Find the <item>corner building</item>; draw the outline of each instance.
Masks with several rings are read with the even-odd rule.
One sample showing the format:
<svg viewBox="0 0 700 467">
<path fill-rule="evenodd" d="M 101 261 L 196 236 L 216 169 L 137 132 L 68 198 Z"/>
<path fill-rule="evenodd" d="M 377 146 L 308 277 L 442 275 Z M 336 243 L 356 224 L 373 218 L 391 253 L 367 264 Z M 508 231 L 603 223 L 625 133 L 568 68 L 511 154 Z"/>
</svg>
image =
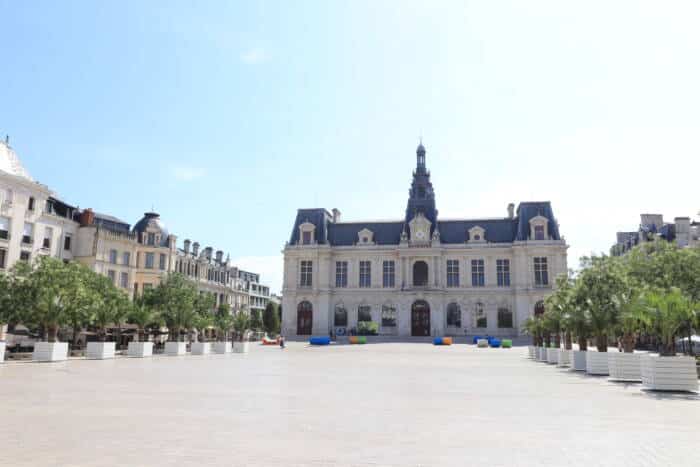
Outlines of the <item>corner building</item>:
<svg viewBox="0 0 700 467">
<path fill-rule="evenodd" d="M 286 335 L 346 335 L 357 329 L 360 322 L 371 321 L 377 324 L 379 334 L 389 336 L 481 335 L 518 336 L 525 318 L 544 310 L 543 300 L 551 291 L 556 276 L 567 272 L 567 245 L 561 236 L 550 202 L 521 202 L 517 208 L 510 203 L 507 216 L 502 218 L 445 220 L 439 219 L 435 194 L 426 165 L 426 151 L 422 144 L 417 147 L 417 160 L 404 218 L 392 221 L 342 222 L 338 209 L 298 209 L 290 239 L 284 249 L 284 267 L 282 332 Z"/>
</svg>

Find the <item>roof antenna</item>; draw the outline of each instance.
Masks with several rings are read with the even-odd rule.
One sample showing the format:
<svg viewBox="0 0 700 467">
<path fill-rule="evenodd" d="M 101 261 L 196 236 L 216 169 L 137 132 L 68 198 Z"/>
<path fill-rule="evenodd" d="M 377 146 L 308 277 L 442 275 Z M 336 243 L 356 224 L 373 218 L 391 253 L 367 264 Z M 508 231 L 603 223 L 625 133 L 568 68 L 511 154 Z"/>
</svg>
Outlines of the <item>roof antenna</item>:
<svg viewBox="0 0 700 467">
<path fill-rule="evenodd" d="M 5 139 L 5 144 L 9 146 L 9 136 L 7 133 Z"/>
</svg>

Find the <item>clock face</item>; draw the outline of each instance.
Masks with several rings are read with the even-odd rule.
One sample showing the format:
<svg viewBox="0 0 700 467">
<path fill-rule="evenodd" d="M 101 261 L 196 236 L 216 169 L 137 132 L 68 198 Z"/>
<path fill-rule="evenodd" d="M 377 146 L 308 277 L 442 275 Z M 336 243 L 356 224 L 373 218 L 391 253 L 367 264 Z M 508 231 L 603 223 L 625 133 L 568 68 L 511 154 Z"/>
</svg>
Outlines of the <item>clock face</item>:
<svg viewBox="0 0 700 467">
<path fill-rule="evenodd" d="M 416 238 L 421 240 L 425 238 L 425 232 L 421 230 L 420 230 L 416 232 Z"/>
</svg>

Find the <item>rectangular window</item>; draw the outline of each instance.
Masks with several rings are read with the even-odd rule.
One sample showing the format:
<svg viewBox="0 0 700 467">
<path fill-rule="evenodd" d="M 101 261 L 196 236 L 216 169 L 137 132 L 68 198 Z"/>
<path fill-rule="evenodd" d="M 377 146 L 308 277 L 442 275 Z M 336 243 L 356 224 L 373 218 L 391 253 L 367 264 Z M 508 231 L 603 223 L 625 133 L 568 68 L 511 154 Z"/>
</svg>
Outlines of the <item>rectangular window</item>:
<svg viewBox="0 0 700 467">
<path fill-rule="evenodd" d="M 302 244 L 305 245 L 309 245 L 312 243 L 311 238 L 311 232 L 309 231 L 305 231 L 303 232 L 302 233 Z"/>
<path fill-rule="evenodd" d="M 130 252 L 123 252 L 123 259 L 122 264 L 128 266 L 130 263 Z"/>
<path fill-rule="evenodd" d="M 67 251 L 71 251 L 71 244 L 72 238 L 70 235 L 66 235 L 64 238 L 64 250 Z"/>
<path fill-rule="evenodd" d="M 145 253 L 145 268 L 148 269 L 153 269 L 154 267 L 154 253 L 150 253 L 149 252 Z"/>
<path fill-rule="evenodd" d="M 395 288 L 395 261 L 391 260 L 383 261 L 383 287 L 388 288 Z"/>
<path fill-rule="evenodd" d="M 0 217 L 0 239 L 8 240 L 9 238 L 10 224 L 10 219 L 6 217 Z"/>
<path fill-rule="evenodd" d="M 534 257 L 534 263 L 535 285 L 538 286 L 548 286 L 548 278 L 547 257 Z"/>
<path fill-rule="evenodd" d="M 301 261 L 300 276 L 300 287 L 312 287 L 312 261 Z"/>
<path fill-rule="evenodd" d="M 5 269 L 6 267 L 6 262 L 7 250 L 5 249 L 0 249 L 0 269 Z"/>
<path fill-rule="evenodd" d="M 166 255 L 161 253 L 159 259 L 159 266 L 160 270 L 165 270 L 166 268 Z"/>
<path fill-rule="evenodd" d="M 24 250 L 20 252 L 20 260 L 29 262 L 31 257 L 31 255 L 29 251 L 24 251 Z"/>
<path fill-rule="evenodd" d="M 459 260 L 447 260 L 447 287 L 459 287 Z"/>
<path fill-rule="evenodd" d="M 32 244 L 33 242 L 33 224 L 29 223 L 25 223 L 24 226 L 23 232 L 22 243 L 27 244 Z"/>
<path fill-rule="evenodd" d="M 124 272 L 122 272 L 120 276 L 120 284 L 122 288 L 128 288 L 128 280 L 129 278 L 128 273 Z"/>
<path fill-rule="evenodd" d="M 155 233 L 148 233 L 147 236 L 147 244 L 150 245 L 155 245 Z"/>
<path fill-rule="evenodd" d="M 482 287 L 485 285 L 484 268 L 484 262 L 483 258 L 478 260 L 471 260 L 472 284 L 473 287 Z"/>
<path fill-rule="evenodd" d="M 51 242 L 53 235 L 53 229 L 50 227 L 45 227 L 45 231 L 43 240 L 42 244 L 42 248 L 46 249 L 50 249 L 51 247 Z"/>
<path fill-rule="evenodd" d="M 511 311 L 507 308 L 498 308 L 498 328 L 513 328 L 513 316 Z"/>
<path fill-rule="evenodd" d="M 536 225 L 535 227 L 534 225 L 535 240 L 545 240 L 544 230 L 544 226 L 542 225 Z"/>
<path fill-rule="evenodd" d="M 497 285 L 500 287 L 510 287 L 510 264 L 508 259 L 497 259 Z"/>
<path fill-rule="evenodd" d="M 397 320 L 397 312 L 395 307 L 391 306 L 382 306 L 382 310 L 381 323 L 382 327 L 395 327 Z"/>
<path fill-rule="evenodd" d="M 34 197 L 29 197 L 28 204 L 28 210 L 30 211 L 34 211 L 35 201 Z"/>
<path fill-rule="evenodd" d="M 364 305 L 358 307 L 358 322 L 370 322 L 372 321 L 371 314 L 371 310 L 370 306 L 366 306 Z"/>
<path fill-rule="evenodd" d="M 371 288 L 371 265 L 370 261 L 359 261 L 359 287 L 364 288 Z"/>
<path fill-rule="evenodd" d="M 118 254 L 117 250 L 113 249 L 109 251 L 109 263 L 112 264 L 117 264 L 117 260 Z"/>
<path fill-rule="evenodd" d="M 347 261 L 336 261 L 336 273 L 335 286 L 338 288 L 343 288 L 347 287 L 347 269 L 348 265 Z"/>
<path fill-rule="evenodd" d="M 108 270 L 108 276 L 110 280 L 113 284 L 115 284 L 116 278 L 116 272 L 113 270 Z"/>
</svg>

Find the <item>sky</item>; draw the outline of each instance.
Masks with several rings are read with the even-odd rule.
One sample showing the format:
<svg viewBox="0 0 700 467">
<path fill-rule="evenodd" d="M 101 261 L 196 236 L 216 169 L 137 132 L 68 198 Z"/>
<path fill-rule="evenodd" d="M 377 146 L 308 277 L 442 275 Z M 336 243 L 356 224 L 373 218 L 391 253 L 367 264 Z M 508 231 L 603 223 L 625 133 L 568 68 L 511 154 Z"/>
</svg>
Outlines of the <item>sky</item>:
<svg viewBox="0 0 700 467">
<path fill-rule="evenodd" d="M 608 251 L 618 230 L 636 230 L 641 212 L 662 213 L 667 221 L 678 215 L 699 218 L 700 123 L 700 3 L 637 1 L 428 2 L 394 1 L 26 1 L 0 0 L 0 127 L 30 173 L 69 203 L 117 216 L 133 224 L 147 211 L 155 209 L 173 234 L 228 252 L 241 267 L 262 273 L 262 281 L 280 292 L 282 280 L 282 249 L 289 238 L 297 208 L 339 208 L 345 220 L 403 218 L 419 137 L 424 139 L 440 218 L 505 217 L 509 202 L 550 200 L 569 249 L 569 267 L 577 267 L 579 256 Z"/>
</svg>

